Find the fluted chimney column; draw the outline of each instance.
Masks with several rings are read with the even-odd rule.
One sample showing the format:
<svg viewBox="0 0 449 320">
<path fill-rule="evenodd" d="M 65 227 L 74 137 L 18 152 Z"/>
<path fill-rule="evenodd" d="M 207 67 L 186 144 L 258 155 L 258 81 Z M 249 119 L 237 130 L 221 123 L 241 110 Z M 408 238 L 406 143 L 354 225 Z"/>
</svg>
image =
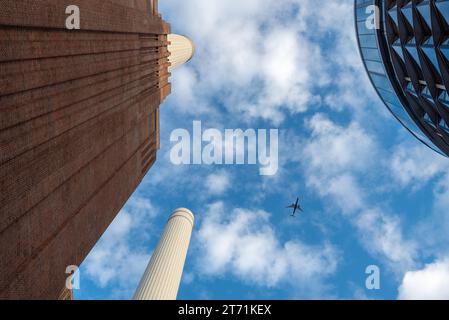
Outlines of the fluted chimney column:
<svg viewBox="0 0 449 320">
<path fill-rule="evenodd" d="M 167 38 L 169 42 L 168 48 L 167 48 L 170 54 L 169 58 L 168 58 L 171 65 L 168 69 L 170 73 L 174 69 L 184 64 L 190 60 L 194 56 L 195 52 L 195 47 L 193 43 L 190 39 L 185 36 L 174 34 L 169 34 Z"/>
<path fill-rule="evenodd" d="M 176 300 L 191 236 L 194 223 L 194 216 L 189 209 L 181 208 L 174 211 L 167 223 L 161 238 L 153 254 L 136 292 L 134 296 L 134 300 Z"/>
</svg>

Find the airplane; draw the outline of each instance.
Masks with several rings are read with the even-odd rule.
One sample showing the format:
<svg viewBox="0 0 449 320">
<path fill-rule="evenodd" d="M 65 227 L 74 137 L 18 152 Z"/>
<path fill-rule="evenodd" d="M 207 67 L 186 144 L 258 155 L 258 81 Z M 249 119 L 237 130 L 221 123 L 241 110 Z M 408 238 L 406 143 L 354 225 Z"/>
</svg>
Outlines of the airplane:
<svg viewBox="0 0 449 320">
<path fill-rule="evenodd" d="M 293 213 L 290 215 L 293 217 L 295 217 L 295 214 L 297 210 L 302 211 L 300 212 L 304 212 L 299 203 L 299 198 L 297 198 L 296 203 L 292 204 L 286 208 L 291 208 L 293 209 Z"/>
</svg>

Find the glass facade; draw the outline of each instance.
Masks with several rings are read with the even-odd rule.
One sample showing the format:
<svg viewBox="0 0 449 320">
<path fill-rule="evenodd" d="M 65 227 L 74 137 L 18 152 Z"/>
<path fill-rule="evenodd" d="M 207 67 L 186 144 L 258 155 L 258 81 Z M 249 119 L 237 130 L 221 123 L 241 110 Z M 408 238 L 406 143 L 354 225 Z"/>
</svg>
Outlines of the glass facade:
<svg viewBox="0 0 449 320">
<path fill-rule="evenodd" d="M 449 156 L 449 105 L 447 88 L 449 88 L 449 0 L 355 0 L 355 16 L 357 36 L 361 55 L 368 73 L 373 85 L 387 107 L 403 126 L 409 130 L 416 138 L 437 152 Z"/>
</svg>

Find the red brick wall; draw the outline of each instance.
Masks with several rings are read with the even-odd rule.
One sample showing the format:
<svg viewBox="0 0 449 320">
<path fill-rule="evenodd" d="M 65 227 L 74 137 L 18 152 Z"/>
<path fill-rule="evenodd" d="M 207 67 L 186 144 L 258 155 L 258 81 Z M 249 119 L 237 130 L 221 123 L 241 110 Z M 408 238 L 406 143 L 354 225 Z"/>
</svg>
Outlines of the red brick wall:
<svg viewBox="0 0 449 320">
<path fill-rule="evenodd" d="M 0 285 L 0 298 L 58 299 L 65 282 L 67 266 L 80 264 L 109 225 L 154 162 L 159 144 L 159 126 L 158 109 L 161 102 L 170 92 L 166 40 L 169 27 L 154 10 L 158 7 L 149 0 L 0 0 Z M 79 5 L 81 14 L 81 30 L 65 30 L 65 7 L 72 4 Z"/>
</svg>

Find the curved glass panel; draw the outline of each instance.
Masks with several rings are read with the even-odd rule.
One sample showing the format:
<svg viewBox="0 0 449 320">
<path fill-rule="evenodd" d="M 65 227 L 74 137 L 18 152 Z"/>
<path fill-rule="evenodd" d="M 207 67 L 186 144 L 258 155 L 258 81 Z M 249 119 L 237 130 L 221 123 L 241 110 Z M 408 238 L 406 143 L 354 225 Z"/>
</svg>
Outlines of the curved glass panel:
<svg viewBox="0 0 449 320">
<path fill-rule="evenodd" d="M 444 152 L 433 143 L 422 131 L 411 117 L 400 100 L 385 69 L 385 65 L 381 53 L 377 37 L 378 31 L 375 26 L 374 16 L 377 4 L 382 4 L 375 0 L 355 0 L 355 22 L 360 53 L 369 77 L 378 94 L 381 98 L 386 106 L 399 122 L 420 141 L 435 151 L 444 155 Z M 441 98 L 444 99 L 446 95 Z"/>
</svg>

